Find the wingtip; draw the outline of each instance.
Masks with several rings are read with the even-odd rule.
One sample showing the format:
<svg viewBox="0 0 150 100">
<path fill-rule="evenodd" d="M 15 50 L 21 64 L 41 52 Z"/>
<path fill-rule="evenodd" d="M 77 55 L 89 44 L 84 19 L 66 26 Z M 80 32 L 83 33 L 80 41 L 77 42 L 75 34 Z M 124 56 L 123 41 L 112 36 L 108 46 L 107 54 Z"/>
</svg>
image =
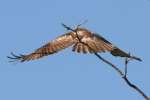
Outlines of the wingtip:
<svg viewBox="0 0 150 100">
<path fill-rule="evenodd" d="M 134 56 L 132 58 L 141 62 L 144 61 L 142 59 Z"/>
<path fill-rule="evenodd" d="M 25 55 L 17 55 L 12 52 L 9 54 L 12 56 L 6 56 L 10 61 L 8 62 L 16 62 L 17 61 L 22 62 L 21 58 Z"/>
</svg>

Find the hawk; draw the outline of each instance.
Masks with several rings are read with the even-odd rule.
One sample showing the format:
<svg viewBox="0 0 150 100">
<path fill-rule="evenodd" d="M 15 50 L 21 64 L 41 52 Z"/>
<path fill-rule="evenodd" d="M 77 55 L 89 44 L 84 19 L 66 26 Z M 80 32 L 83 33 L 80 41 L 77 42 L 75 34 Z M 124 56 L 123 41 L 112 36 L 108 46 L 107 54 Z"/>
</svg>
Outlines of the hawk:
<svg viewBox="0 0 150 100">
<path fill-rule="evenodd" d="M 75 31 L 71 31 L 65 34 L 60 36 L 53 40 L 49 42 L 43 46 L 34 51 L 33 53 L 25 55 L 19 55 L 19 56 L 12 53 L 11 53 L 13 57 L 8 56 L 8 58 L 16 60 L 19 60 L 21 62 L 27 61 L 34 60 L 56 53 L 62 50 L 71 46 L 73 46 L 72 51 L 85 54 L 88 53 L 96 53 L 109 52 L 114 56 L 125 57 L 133 59 L 140 61 L 143 61 L 139 58 L 134 56 L 132 56 L 120 49 L 116 46 L 111 43 L 103 37 L 102 36 L 92 32 L 87 29 L 83 28 L 76 28 Z"/>
</svg>

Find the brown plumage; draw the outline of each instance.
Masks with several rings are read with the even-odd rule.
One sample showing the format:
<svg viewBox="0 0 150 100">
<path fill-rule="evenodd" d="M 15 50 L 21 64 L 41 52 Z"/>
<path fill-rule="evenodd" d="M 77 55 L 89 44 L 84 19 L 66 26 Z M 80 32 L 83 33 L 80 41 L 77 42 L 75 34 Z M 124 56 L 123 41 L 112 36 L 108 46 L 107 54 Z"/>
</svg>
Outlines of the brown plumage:
<svg viewBox="0 0 150 100">
<path fill-rule="evenodd" d="M 26 55 L 22 55 L 18 56 L 12 53 L 11 53 L 13 57 L 9 57 L 8 55 L 8 58 L 12 59 L 21 61 L 22 62 L 32 60 L 38 59 L 43 57 L 46 56 L 56 53 L 59 51 L 64 49 L 68 47 L 73 45 L 73 47 L 72 51 L 74 51 L 80 53 L 84 53 L 84 54 L 88 53 L 109 52 L 113 55 L 115 56 L 126 57 L 134 59 L 141 61 L 141 59 L 133 56 L 131 56 L 118 48 L 115 46 L 111 44 L 111 43 L 101 36 L 93 33 L 86 29 L 82 28 L 77 28 L 76 31 L 78 33 L 78 37 L 75 32 L 70 32 L 63 35 L 50 42 L 38 49 L 34 52 L 30 54 Z M 78 38 L 80 38 L 81 41 L 80 42 Z"/>
</svg>

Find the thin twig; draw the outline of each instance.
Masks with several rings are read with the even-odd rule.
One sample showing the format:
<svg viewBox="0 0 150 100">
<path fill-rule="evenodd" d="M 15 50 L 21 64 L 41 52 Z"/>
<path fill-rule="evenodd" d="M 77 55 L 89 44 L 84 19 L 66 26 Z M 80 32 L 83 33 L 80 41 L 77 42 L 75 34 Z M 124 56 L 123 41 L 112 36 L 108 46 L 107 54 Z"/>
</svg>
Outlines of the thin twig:
<svg viewBox="0 0 150 100">
<path fill-rule="evenodd" d="M 129 86 L 134 89 L 142 95 L 145 99 L 146 100 L 150 100 L 148 96 L 140 89 L 138 88 L 140 87 L 138 87 L 129 81 L 128 77 L 127 76 L 128 72 L 127 74 L 128 70 L 127 72 L 128 68 L 128 66 L 127 66 L 129 62 L 129 61 L 133 60 L 131 59 L 126 58 L 125 61 L 125 73 L 124 77 L 122 77 Z"/>
<path fill-rule="evenodd" d="M 94 53 L 95 57 L 96 56 L 101 60 L 111 66 L 117 71 L 119 75 L 123 77 L 124 75 L 124 74 L 120 69 L 110 62 L 102 57 L 97 53 Z"/>
<path fill-rule="evenodd" d="M 129 66 L 127 66 L 129 61 L 127 57 L 125 59 L 125 67 L 124 71 L 125 77 L 127 77 L 128 69 L 127 67 Z"/>
<path fill-rule="evenodd" d="M 80 43 L 81 43 L 89 47 L 94 53 L 94 55 L 104 62 L 109 65 L 116 71 L 117 71 L 117 73 L 121 76 L 122 80 L 123 78 L 124 80 L 127 84 L 128 85 L 135 90 L 143 97 L 146 99 L 144 100 L 150 100 L 148 96 L 140 89 L 135 85 L 129 81 L 129 79 L 127 77 L 127 65 L 130 60 L 126 59 L 125 64 L 125 72 L 123 73 L 118 67 L 107 60 L 102 57 L 97 53 L 96 53 L 94 49 L 93 49 L 87 44 L 81 41 L 81 40 L 78 35 L 77 30 L 75 30 L 71 28 L 64 24 L 62 24 L 64 28 L 67 28 L 65 29 L 70 30 L 76 33 L 78 39 Z"/>
</svg>

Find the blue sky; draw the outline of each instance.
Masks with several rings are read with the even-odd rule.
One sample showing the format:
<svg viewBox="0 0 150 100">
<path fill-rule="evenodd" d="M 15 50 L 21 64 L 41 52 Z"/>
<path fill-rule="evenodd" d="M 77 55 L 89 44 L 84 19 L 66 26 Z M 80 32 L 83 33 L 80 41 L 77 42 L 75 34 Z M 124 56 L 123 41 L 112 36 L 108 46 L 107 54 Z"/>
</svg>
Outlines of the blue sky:
<svg viewBox="0 0 150 100">
<path fill-rule="evenodd" d="M 49 56 L 39 60 L 30 62 L 13 64 L 8 62 L 7 56 L 13 51 L 18 54 L 25 54 L 30 53 L 44 44 L 67 31 L 61 26 L 62 22 L 72 27 L 87 19 L 89 22 L 82 26 L 87 28 L 102 35 L 116 45 L 124 50 L 142 58 L 143 62 L 132 61 L 129 65 L 129 79 L 141 88 L 148 95 L 150 95 L 150 81 L 149 76 L 150 66 L 149 54 L 150 48 L 149 44 L 150 40 L 150 1 L 146 0 L 0 0 L 0 43 L 1 47 L 0 58 L 0 100 L 102 100 L 121 100 L 142 100 L 143 98 L 137 93 L 126 85 L 125 83 L 111 67 L 102 62 L 93 55 L 88 54 L 88 55 L 73 53 L 70 48 L 67 49 L 54 55 Z M 123 69 L 123 59 L 114 57 L 107 53 L 101 55 L 116 64 L 119 68 Z"/>
</svg>

